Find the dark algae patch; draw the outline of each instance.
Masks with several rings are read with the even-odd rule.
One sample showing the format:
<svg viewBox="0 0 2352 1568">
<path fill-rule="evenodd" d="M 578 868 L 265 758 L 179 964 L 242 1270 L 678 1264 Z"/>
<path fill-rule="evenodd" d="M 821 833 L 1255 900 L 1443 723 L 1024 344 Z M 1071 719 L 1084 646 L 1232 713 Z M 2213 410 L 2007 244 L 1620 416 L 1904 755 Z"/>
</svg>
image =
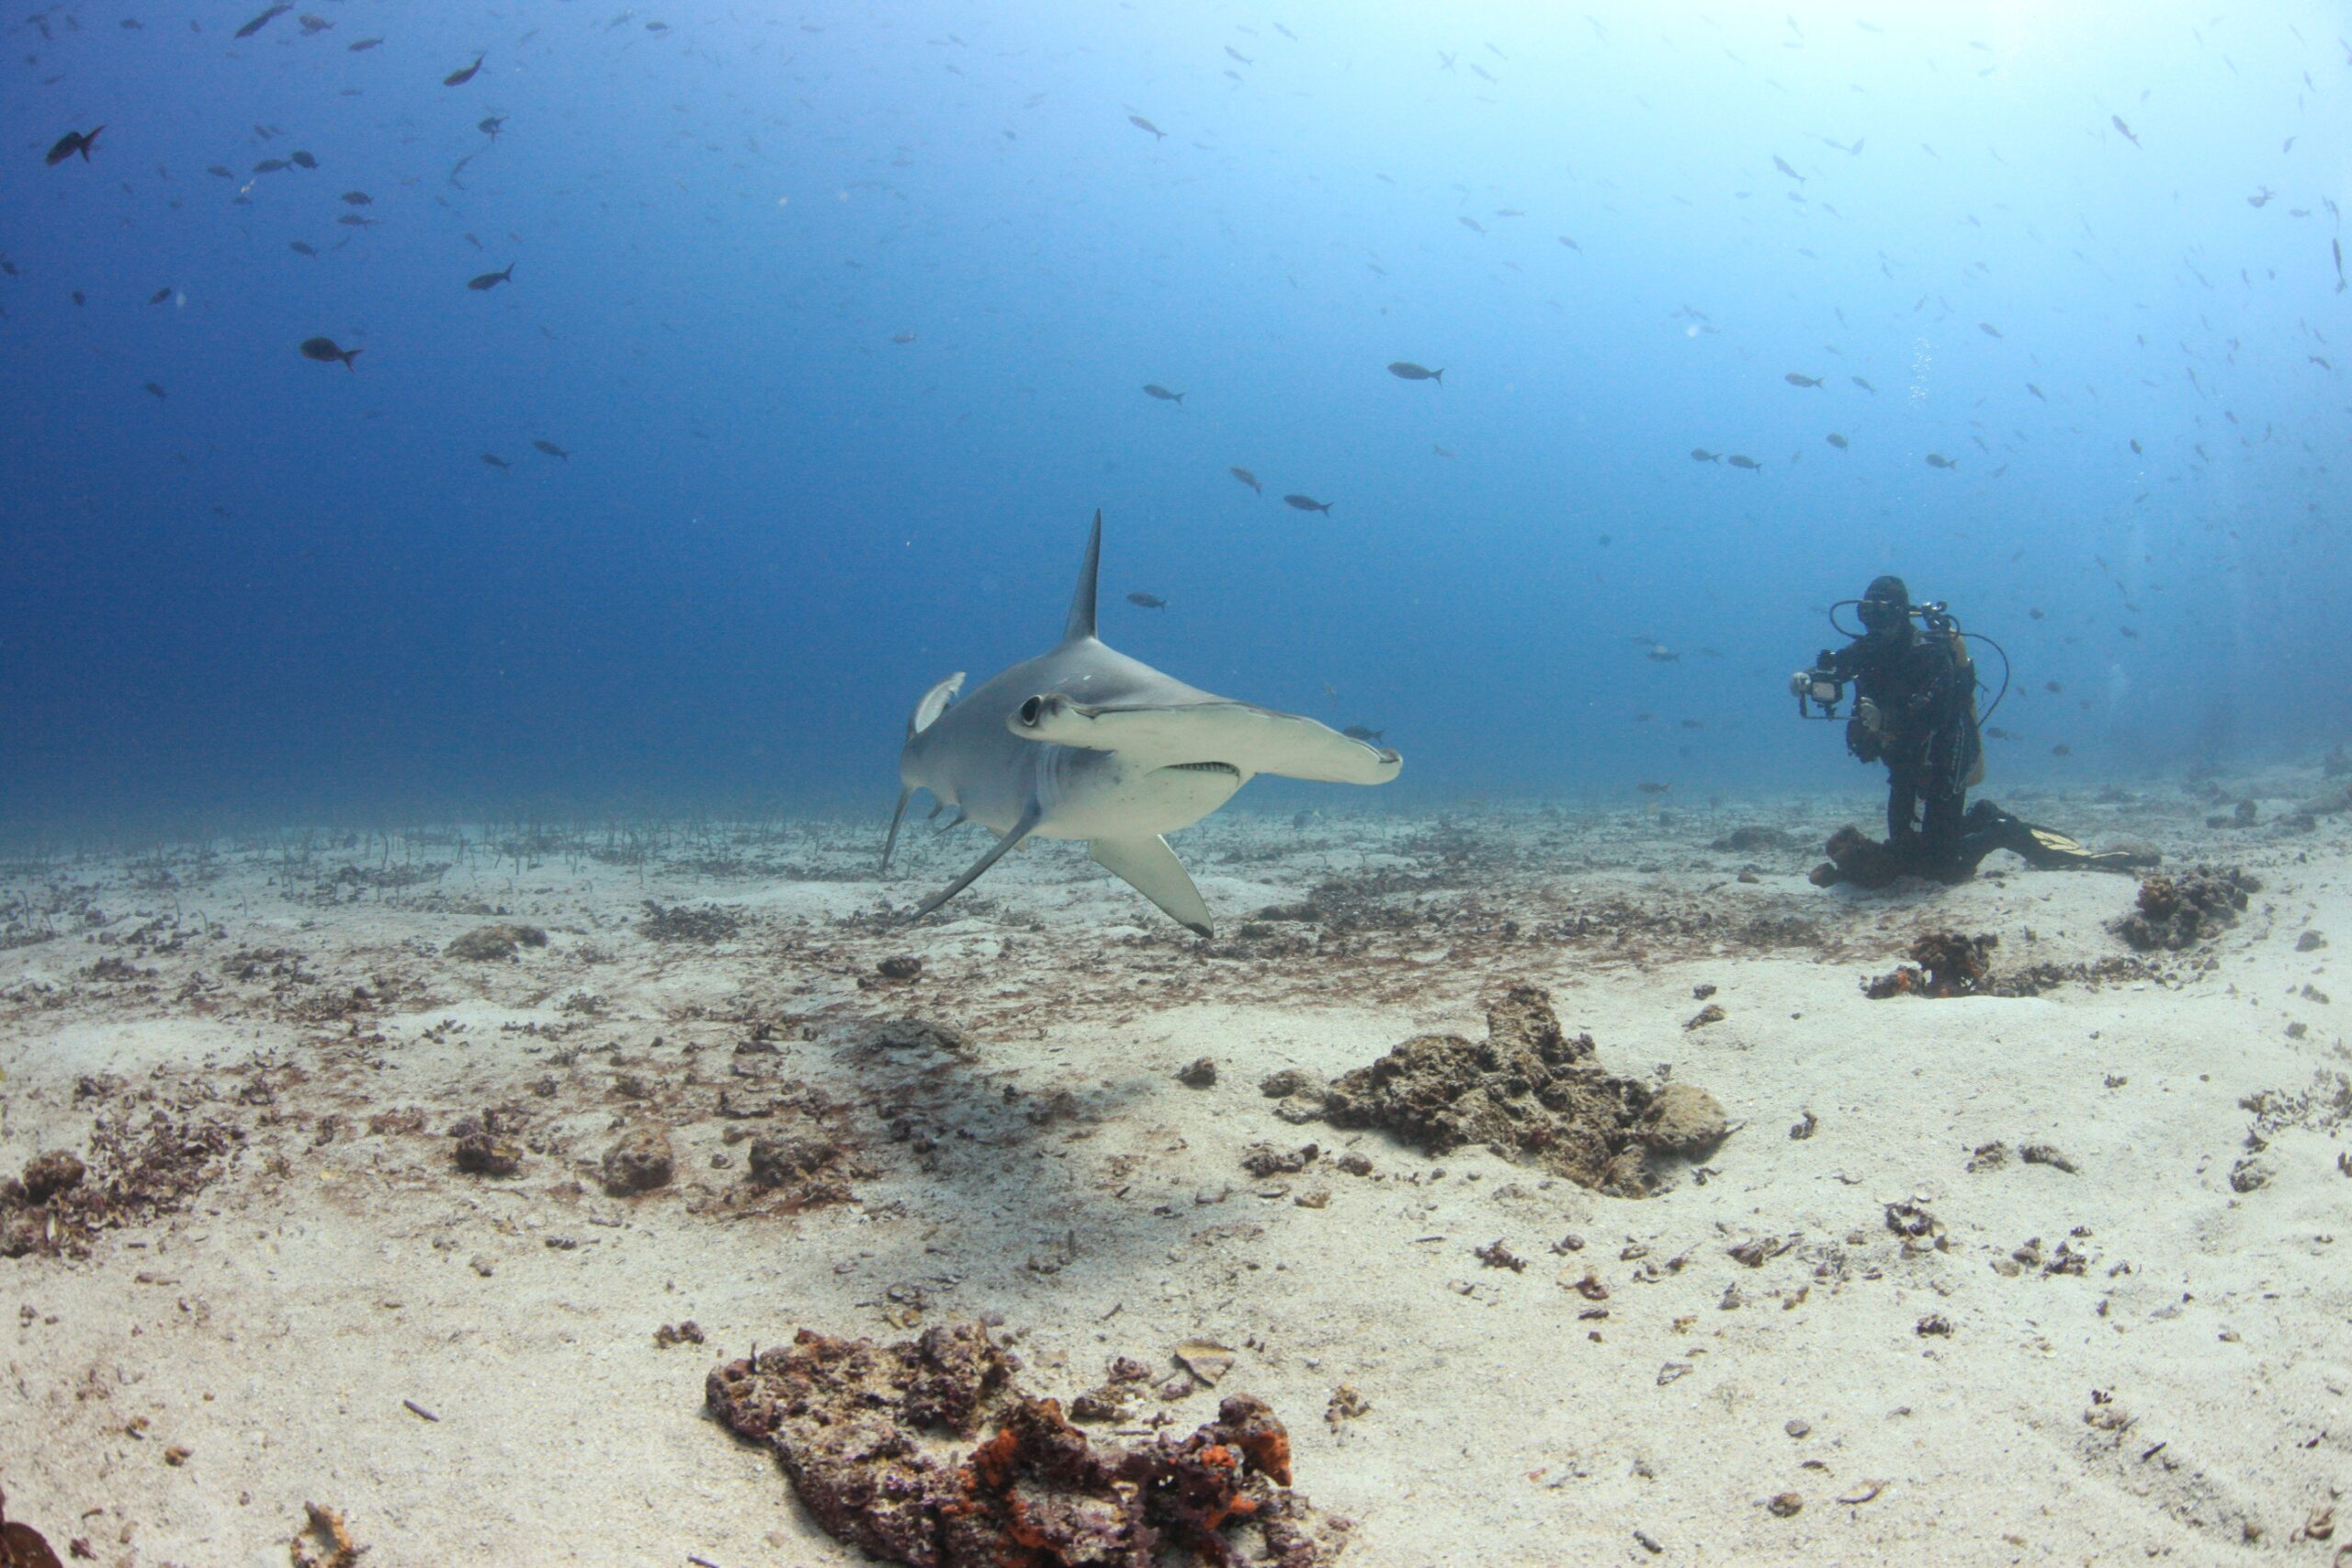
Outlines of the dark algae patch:
<svg viewBox="0 0 2352 1568">
<path fill-rule="evenodd" d="M 799 1329 L 792 1343 L 716 1367 L 706 1380 L 708 1409 L 739 1436 L 774 1450 L 800 1501 L 827 1533 L 879 1559 L 919 1568 L 1154 1568 L 1182 1561 L 1250 1568 L 1314 1568 L 1335 1561 L 1348 1525 L 1319 1513 L 1292 1491 L 1287 1432 L 1262 1402 L 1243 1394 L 1223 1400 L 1216 1419 L 1190 1434 L 1129 1447 L 1096 1442 L 1065 1420 L 1059 1402 L 1030 1396 L 1016 1382 L 1022 1364 L 977 1324 L 932 1325 L 916 1339 L 881 1346 Z"/>
</svg>

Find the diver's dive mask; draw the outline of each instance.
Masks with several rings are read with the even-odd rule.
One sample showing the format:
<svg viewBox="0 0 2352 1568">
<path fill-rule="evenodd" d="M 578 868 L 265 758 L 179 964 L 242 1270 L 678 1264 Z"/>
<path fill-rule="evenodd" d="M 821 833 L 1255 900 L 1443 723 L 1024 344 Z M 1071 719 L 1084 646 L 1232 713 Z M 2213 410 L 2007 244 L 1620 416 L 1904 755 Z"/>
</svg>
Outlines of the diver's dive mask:
<svg viewBox="0 0 2352 1568">
<path fill-rule="evenodd" d="M 1865 598 L 1857 603 L 1857 617 L 1866 632 L 1878 633 L 1901 626 L 1908 619 L 1909 607 L 1906 602 L 1882 598 Z"/>
</svg>

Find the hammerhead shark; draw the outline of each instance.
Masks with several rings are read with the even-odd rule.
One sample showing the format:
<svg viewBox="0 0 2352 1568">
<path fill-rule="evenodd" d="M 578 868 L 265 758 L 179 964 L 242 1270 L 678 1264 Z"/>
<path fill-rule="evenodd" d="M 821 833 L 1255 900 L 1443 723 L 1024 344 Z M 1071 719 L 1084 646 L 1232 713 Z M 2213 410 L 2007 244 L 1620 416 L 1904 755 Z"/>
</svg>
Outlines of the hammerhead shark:
<svg viewBox="0 0 2352 1568">
<path fill-rule="evenodd" d="M 900 765 L 902 785 L 881 860 L 886 874 L 908 801 L 921 788 L 956 811 L 947 827 L 970 819 L 1000 834 L 999 840 L 947 888 L 923 902 L 909 919 L 930 914 L 967 887 L 1006 853 L 1032 837 L 1087 840 L 1093 858 L 1193 933 L 1212 935 L 1208 907 L 1162 835 L 1202 820 L 1258 773 L 1363 785 L 1389 782 L 1402 770 L 1398 752 L 1347 738 L 1317 721 L 1208 694 L 1104 646 L 1095 633 L 1102 516 L 1097 512 L 1060 642 L 1047 652 L 1007 669 L 956 703 L 966 673 L 956 672 L 928 690 L 910 716 Z"/>
</svg>

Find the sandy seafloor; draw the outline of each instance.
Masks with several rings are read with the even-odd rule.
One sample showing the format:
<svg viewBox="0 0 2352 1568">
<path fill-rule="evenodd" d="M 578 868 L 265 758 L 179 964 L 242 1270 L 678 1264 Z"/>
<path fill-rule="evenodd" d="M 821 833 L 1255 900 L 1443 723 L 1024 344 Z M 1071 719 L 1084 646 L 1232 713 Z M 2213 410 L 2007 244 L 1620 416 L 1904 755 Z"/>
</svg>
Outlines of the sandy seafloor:
<svg viewBox="0 0 2352 1568">
<path fill-rule="evenodd" d="M 2333 942 L 2352 945 L 2351 818 L 2288 820 L 2316 771 L 2007 800 L 2091 841 L 2135 835 L 2180 863 L 2242 865 L 2264 884 L 2239 925 L 2192 951 L 2022 998 L 1864 999 L 1922 931 L 1997 933 L 1996 972 L 2134 957 L 2108 926 L 2133 902 L 2128 877 L 2038 873 L 2001 855 L 1969 886 L 1820 891 L 1804 875 L 1836 823 L 1871 821 L 1877 797 L 1634 808 L 1481 805 L 1391 814 L 1335 791 L 1332 816 L 1230 809 L 1175 840 L 1221 925 L 1199 942 L 1061 843 L 1013 856 L 940 916 L 911 928 L 884 917 L 945 882 L 984 842 L 918 829 L 894 877 L 876 879 L 878 820 L 582 824 L 234 836 L 113 852 L 17 853 L 0 882 L 0 1173 L 55 1146 L 87 1154 L 99 1116 L 222 1122 L 240 1141 L 181 1209 L 98 1232 L 83 1254 L 0 1260 L 0 1478 L 11 1514 L 110 1564 L 283 1564 L 308 1500 L 342 1509 L 370 1563 L 832 1564 L 863 1561 L 816 1530 L 767 1452 L 739 1442 L 703 1412 L 708 1369 L 800 1328 L 901 1339 L 907 1324 L 996 1316 L 1041 1393 L 1074 1395 L 1121 1353 L 1172 1373 L 1175 1345 L 1205 1335 L 1240 1351 L 1224 1383 L 1172 1404 L 1182 1433 L 1237 1389 L 1262 1395 L 1292 1431 L 1298 1491 L 1355 1522 L 1346 1563 L 2328 1562 L 2352 1531 L 2329 1515 L 2352 1476 L 2352 1111 Z M 1476 1149 L 1430 1158 L 1385 1134 L 1285 1123 L 1258 1082 L 1289 1066 L 1336 1077 L 1424 1030 L 1482 1033 L 1482 1001 L 1515 981 L 1542 985 L 1613 1071 L 1699 1083 L 1727 1108 L 1733 1133 L 1645 1201 L 1605 1198 Z M 741 1111 L 813 1094 L 843 1145 L 849 1201 L 787 1213 L 746 1185 Z M 530 1155 L 509 1179 L 459 1174 L 448 1126 L 495 1105 L 521 1107 Z M 655 1122 L 674 1140 L 676 1180 L 648 1196 L 608 1196 L 594 1164 L 622 1129 Z M 485 962 L 446 951 L 464 932 L 506 919 L 545 928 L 547 946 Z M 914 1016 L 961 1031 L 966 1049 L 858 1046 L 872 1021 Z M 649 936 L 649 904 L 735 917 L 720 941 Z M 1328 1151 L 1302 1174 L 1253 1180 L 1239 1161 L 1255 1142 Z M 1945 1247 L 1905 1248 L 1884 1214 L 1910 1200 L 1942 1223 Z M 1972 1172 L 1973 1150 L 2051 1145 L 2074 1168 L 2017 1159 Z M 1798 842 L 1751 853 L 1707 846 L 1758 823 Z M 690 1318 L 707 1342 L 657 1348 L 655 1329 Z M 1499 1238 L 1529 1267 L 1487 1268 L 1473 1251 Z M 1590 1272 L 1609 1290 L 1604 1318 L 1570 1285 Z M 1204 1055 L 1221 1069 L 1205 1089 L 1174 1076 Z M 910 983 L 876 975 L 896 955 L 922 960 Z M 1725 1016 L 1690 1029 L 1704 985 Z M 1341 1384 L 1366 1408 L 1326 1419 Z M 1317 919 L 1251 919 L 1305 901 Z"/>
</svg>

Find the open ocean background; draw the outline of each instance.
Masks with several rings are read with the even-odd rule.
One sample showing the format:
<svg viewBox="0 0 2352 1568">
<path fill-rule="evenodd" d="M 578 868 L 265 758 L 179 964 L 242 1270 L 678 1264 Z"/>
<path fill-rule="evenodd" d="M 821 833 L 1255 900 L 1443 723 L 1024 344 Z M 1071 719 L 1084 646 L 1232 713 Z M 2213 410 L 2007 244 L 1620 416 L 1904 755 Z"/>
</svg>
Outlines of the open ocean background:
<svg viewBox="0 0 2352 1568">
<path fill-rule="evenodd" d="M 1374 795 L 1260 781 L 1238 804 L 1357 811 L 1484 795 L 1632 802 L 1642 780 L 1706 794 L 1872 787 L 1831 726 L 1798 724 L 1785 679 L 1836 638 L 1821 612 L 1887 570 L 2003 644 L 2015 666 L 1984 794 L 2315 758 L 2352 730 L 2343 519 L 2352 310 L 2333 251 L 2352 191 L 2352 20 L 2342 5 L 1634 6 L 1077 5 L 435 5 L 311 0 L 234 39 L 260 6 L 114 0 L 11 11 L 0 127 L 0 829 L 446 813 L 889 807 L 907 710 L 951 670 L 982 679 L 1056 637 L 1092 510 L 1105 513 L 1104 638 L 1211 691 L 1382 730 L 1407 771 Z M 44 164 L 59 136 L 104 123 L 91 159 Z M 316 334 L 362 351 L 352 371 L 297 354 Z M 1394 360 L 1444 368 L 1443 386 L 1390 376 Z"/>
</svg>

